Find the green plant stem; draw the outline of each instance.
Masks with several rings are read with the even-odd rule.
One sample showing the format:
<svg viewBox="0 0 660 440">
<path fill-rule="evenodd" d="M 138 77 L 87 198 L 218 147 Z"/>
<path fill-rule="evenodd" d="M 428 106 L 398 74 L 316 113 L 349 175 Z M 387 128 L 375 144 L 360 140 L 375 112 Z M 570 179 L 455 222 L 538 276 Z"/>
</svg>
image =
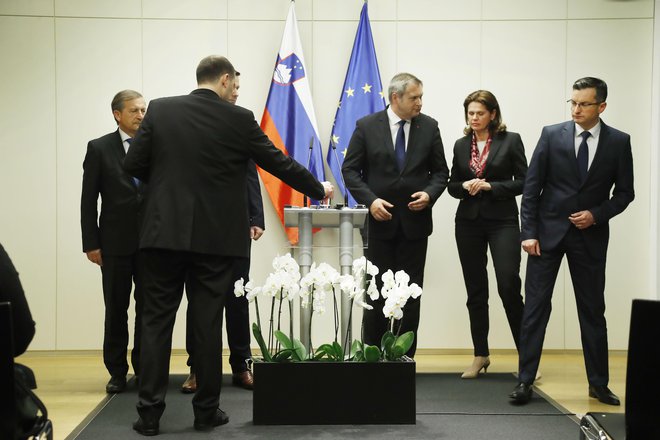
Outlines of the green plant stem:
<svg viewBox="0 0 660 440">
<path fill-rule="evenodd" d="M 260 330 L 261 328 L 261 323 L 259 309 L 258 302 L 258 298 L 255 298 L 254 301 L 256 313 L 257 320 L 257 324 L 259 327 Z"/>
<path fill-rule="evenodd" d="M 335 329 L 334 342 L 338 342 L 339 322 L 339 311 L 338 307 L 336 293 L 334 285 L 332 288 L 333 294 L 334 319 Z"/>
<path fill-rule="evenodd" d="M 293 301 L 290 300 L 289 303 L 289 337 L 292 341 L 294 337 L 293 330 Z"/>
<path fill-rule="evenodd" d="M 283 287 L 280 292 L 280 296 L 279 300 L 278 309 L 277 330 L 281 332 L 281 325 L 282 305 L 282 301 Z M 278 339 L 276 346 L 276 351 L 279 351 L 280 347 L 280 344 Z"/>
<path fill-rule="evenodd" d="M 310 298 L 310 315 L 309 336 L 309 353 L 310 357 L 313 357 L 314 349 L 313 351 L 312 338 L 312 322 L 314 313 L 313 309 L 313 305 L 314 295 L 315 285 L 313 284 L 311 285 Z"/>
<path fill-rule="evenodd" d="M 274 324 L 274 313 L 275 297 L 273 297 L 271 303 L 271 308 L 270 317 L 269 328 L 268 345 L 268 349 L 271 354 L 273 353 Z"/>
<path fill-rule="evenodd" d="M 342 360 L 346 358 L 346 349 L 350 350 L 350 345 L 352 338 L 352 319 L 353 303 L 353 299 L 350 300 L 349 310 L 348 323 L 346 335 L 343 345 L 342 356 Z"/>
</svg>

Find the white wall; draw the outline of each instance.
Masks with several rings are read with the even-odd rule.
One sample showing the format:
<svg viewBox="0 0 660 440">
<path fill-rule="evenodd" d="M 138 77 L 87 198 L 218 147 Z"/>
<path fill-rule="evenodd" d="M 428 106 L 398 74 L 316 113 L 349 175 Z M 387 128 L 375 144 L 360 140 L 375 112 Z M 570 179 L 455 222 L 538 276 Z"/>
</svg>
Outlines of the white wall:
<svg viewBox="0 0 660 440">
<path fill-rule="evenodd" d="M 289 3 L 285 0 L 119 0 L 114 2 L 79 0 L 0 0 L 0 97 L 0 204 L 0 239 L 18 267 L 39 330 L 31 349 L 97 349 L 101 348 L 103 312 L 100 273 L 81 253 L 79 203 L 82 163 L 87 141 L 115 129 L 109 102 L 116 91 L 131 88 L 142 91 L 147 99 L 194 90 L 194 70 L 200 58 L 211 53 L 226 54 L 242 74 L 240 103 L 261 117 Z M 624 214 L 612 221 L 606 296 L 611 349 L 626 349 L 631 298 L 657 298 L 654 281 L 656 225 L 649 222 L 658 192 L 650 193 L 652 171 L 656 177 L 657 158 L 651 168 L 651 126 L 659 124 L 651 101 L 654 29 L 654 1 L 571 0 L 550 2 L 541 0 L 373 0 L 368 4 L 381 75 L 385 82 L 398 71 L 411 71 L 425 82 L 424 112 L 438 119 L 449 164 L 453 144 L 463 131 L 462 100 L 471 91 L 487 87 L 499 98 L 508 127 L 521 134 L 530 158 L 542 126 L 569 119 L 568 99 L 572 82 L 580 76 L 599 76 L 610 85 L 609 105 L 602 119 L 633 136 L 637 198 Z M 362 6 L 362 0 L 297 0 L 296 7 L 322 142 L 326 146 Z M 419 346 L 423 348 L 471 348 L 463 282 L 453 236 L 453 217 L 457 201 L 444 194 L 434 208 L 435 232 L 430 238 Z M 546 348 L 580 348 L 580 340 L 569 272 L 563 267 L 556 286 Z M 270 203 L 266 198 L 267 234 L 253 246 L 253 279 L 263 282 L 273 256 L 287 251 L 285 239 Z M 513 348 L 512 342 L 493 281 L 491 348 Z M 330 339 L 330 325 L 315 327 L 314 343 Z M 321 231 L 316 240 L 327 246 L 335 240 L 336 231 Z M 175 337 L 176 347 L 183 347 L 183 325 L 179 319 Z M 334 254 L 327 247 L 319 251 L 319 259 L 335 262 Z M 329 314 L 319 321 L 330 322 Z"/>
</svg>

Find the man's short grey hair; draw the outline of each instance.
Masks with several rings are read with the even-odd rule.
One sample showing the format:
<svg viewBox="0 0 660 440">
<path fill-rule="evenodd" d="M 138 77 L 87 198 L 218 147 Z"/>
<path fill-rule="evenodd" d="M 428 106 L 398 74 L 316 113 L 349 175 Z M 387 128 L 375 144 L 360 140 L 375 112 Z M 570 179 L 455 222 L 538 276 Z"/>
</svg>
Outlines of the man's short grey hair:
<svg viewBox="0 0 660 440">
<path fill-rule="evenodd" d="M 422 82 L 419 78 L 409 73 L 403 72 L 395 75 L 391 80 L 388 89 L 388 99 L 391 104 L 391 98 L 393 93 L 397 93 L 397 96 L 402 96 L 405 92 L 409 84 L 413 83 L 420 86 L 424 86 Z"/>
</svg>

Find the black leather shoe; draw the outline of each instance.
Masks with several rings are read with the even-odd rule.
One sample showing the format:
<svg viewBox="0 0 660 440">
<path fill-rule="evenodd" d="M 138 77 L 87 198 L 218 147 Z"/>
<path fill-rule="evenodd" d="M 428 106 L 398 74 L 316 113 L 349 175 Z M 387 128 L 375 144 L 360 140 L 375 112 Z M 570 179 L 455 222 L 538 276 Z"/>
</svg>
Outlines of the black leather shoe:
<svg viewBox="0 0 660 440">
<path fill-rule="evenodd" d="M 112 394 L 116 393 L 120 393 L 124 391 L 126 387 L 126 376 L 112 376 L 106 386 L 106 392 Z"/>
<path fill-rule="evenodd" d="M 159 422 L 155 420 L 151 421 L 145 421 L 141 416 L 133 425 L 133 429 L 140 434 L 144 436 L 154 436 L 159 434 Z"/>
<path fill-rule="evenodd" d="M 194 425 L 194 429 L 198 431 L 209 431 L 218 426 L 223 425 L 229 422 L 229 417 L 224 411 L 219 408 L 218 407 L 213 415 L 210 419 L 195 418 Z"/>
<path fill-rule="evenodd" d="M 606 386 L 589 385 L 589 396 L 593 398 L 597 398 L 600 402 L 608 405 L 619 406 L 620 402 L 619 398 Z"/>
<path fill-rule="evenodd" d="M 509 397 L 515 401 L 513 402 L 520 404 L 524 404 L 528 403 L 531 399 L 532 395 L 533 387 L 531 384 L 527 384 L 520 382 L 514 389 L 510 394 Z"/>
</svg>

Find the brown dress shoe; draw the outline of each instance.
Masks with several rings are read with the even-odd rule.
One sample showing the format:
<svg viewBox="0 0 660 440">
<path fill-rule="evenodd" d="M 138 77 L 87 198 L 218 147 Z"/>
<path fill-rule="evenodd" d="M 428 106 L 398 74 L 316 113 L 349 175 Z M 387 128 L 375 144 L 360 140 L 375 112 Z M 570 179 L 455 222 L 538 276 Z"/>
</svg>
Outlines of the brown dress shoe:
<svg viewBox="0 0 660 440">
<path fill-rule="evenodd" d="M 252 372 L 249 370 L 238 373 L 234 373 L 232 376 L 232 383 L 237 386 L 241 387 L 245 389 L 252 390 L 254 381 Z"/>
<path fill-rule="evenodd" d="M 190 373 L 189 375 L 182 385 L 181 390 L 182 393 L 187 394 L 191 394 L 196 392 L 197 388 L 196 377 L 194 373 Z"/>
</svg>

